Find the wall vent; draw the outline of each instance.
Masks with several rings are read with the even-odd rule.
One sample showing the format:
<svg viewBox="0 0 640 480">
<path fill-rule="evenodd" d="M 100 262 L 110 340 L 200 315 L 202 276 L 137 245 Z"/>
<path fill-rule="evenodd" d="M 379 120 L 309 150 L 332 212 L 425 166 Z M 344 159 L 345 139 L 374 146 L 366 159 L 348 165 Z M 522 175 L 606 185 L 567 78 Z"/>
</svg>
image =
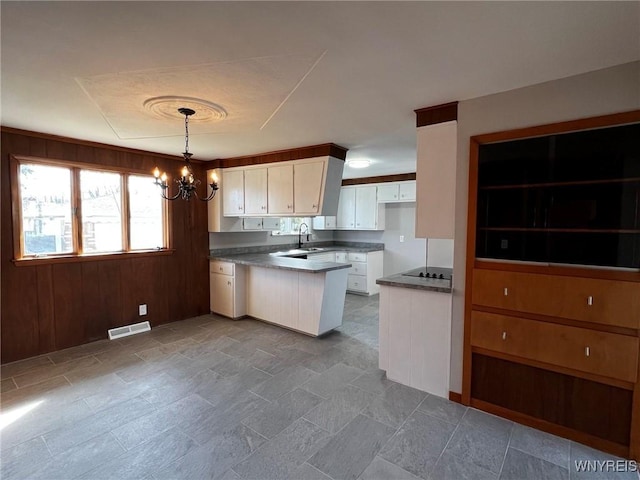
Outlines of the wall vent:
<svg viewBox="0 0 640 480">
<path fill-rule="evenodd" d="M 108 330 L 109 339 L 112 340 L 123 337 L 132 335 L 143 332 L 149 331 L 151 330 L 150 323 L 147 321 Z"/>
</svg>

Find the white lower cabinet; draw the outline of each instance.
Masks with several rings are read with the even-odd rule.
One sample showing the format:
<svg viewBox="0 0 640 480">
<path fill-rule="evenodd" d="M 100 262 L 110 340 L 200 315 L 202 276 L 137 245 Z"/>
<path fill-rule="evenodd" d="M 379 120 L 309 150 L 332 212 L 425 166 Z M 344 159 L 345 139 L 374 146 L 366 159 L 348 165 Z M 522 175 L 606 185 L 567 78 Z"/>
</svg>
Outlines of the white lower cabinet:
<svg viewBox="0 0 640 480">
<path fill-rule="evenodd" d="M 451 294 L 431 291 L 382 285 L 380 289 L 379 314 L 379 368 L 386 371 L 388 379 L 448 399 L 449 389 L 451 330 Z"/>
<path fill-rule="evenodd" d="M 231 318 L 239 318 L 246 315 L 245 287 L 245 267 L 243 266 L 227 262 L 215 261 L 210 261 L 210 310 L 215 313 Z"/>
<path fill-rule="evenodd" d="M 383 251 L 365 253 L 355 252 L 350 252 L 346 255 L 347 259 L 347 263 L 351 263 L 351 267 L 347 282 L 347 290 L 356 293 L 371 295 L 379 293 L 379 287 L 375 280 L 383 276 Z"/>
<path fill-rule="evenodd" d="M 250 266 L 247 272 L 247 313 L 252 317 L 315 336 L 320 335 L 341 325 L 342 321 L 346 283 L 346 269 L 334 270 L 323 273 L 311 273 Z"/>
</svg>

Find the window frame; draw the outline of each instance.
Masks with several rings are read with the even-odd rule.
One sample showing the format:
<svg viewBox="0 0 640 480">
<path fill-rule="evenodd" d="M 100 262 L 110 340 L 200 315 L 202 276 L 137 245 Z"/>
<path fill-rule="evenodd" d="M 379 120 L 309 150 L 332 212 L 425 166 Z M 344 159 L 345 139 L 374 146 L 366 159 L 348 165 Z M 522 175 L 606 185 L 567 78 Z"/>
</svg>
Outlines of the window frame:
<svg viewBox="0 0 640 480">
<path fill-rule="evenodd" d="M 136 176 L 149 176 L 150 182 L 154 181 L 153 176 L 149 171 L 100 165 L 88 163 L 44 158 L 20 155 L 10 155 L 10 182 L 12 206 L 13 249 L 13 261 L 16 265 L 23 264 L 40 264 L 114 259 L 114 257 L 160 255 L 173 253 L 170 231 L 170 213 L 167 200 L 161 199 L 163 229 L 162 227 L 163 246 L 159 248 L 131 250 L 130 245 L 130 224 L 131 214 L 129 206 L 129 175 Z M 33 164 L 56 167 L 66 168 L 70 170 L 70 187 L 72 242 L 72 253 L 57 253 L 37 255 L 25 255 L 22 210 L 22 203 L 20 193 L 20 168 L 21 164 Z M 117 251 L 88 253 L 83 252 L 82 207 L 80 184 L 80 170 L 89 170 L 97 172 L 116 173 L 120 175 L 122 215 L 122 250 Z"/>
</svg>

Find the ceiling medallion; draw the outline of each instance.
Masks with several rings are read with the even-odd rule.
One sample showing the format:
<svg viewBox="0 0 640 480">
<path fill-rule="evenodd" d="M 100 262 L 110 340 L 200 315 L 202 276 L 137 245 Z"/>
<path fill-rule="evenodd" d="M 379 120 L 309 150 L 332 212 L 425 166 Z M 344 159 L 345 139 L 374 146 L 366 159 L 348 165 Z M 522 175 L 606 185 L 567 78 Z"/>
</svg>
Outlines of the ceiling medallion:
<svg viewBox="0 0 640 480">
<path fill-rule="evenodd" d="M 221 106 L 209 101 L 193 97 L 175 96 L 159 96 L 150 98 L 143 102 L 145 110 L 154 116 L 173 120 L 182 118 L 182 114 L 178 112 L 180 108 L 186 108 L 192 110 L 197 111 L 197 115 L 190 120 L 195 123 L 216 122 L 224 120 L 227 116 L 226 110 Z"/>
</svg>

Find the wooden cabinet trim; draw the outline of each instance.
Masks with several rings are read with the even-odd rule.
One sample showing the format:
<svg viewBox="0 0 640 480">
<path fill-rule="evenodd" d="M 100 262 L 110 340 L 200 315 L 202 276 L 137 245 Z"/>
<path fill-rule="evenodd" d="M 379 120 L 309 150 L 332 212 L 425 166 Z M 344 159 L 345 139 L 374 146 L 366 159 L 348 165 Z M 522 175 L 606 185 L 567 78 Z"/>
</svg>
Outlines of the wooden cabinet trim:
<svg viewBox="0 0 640 480">
<path fill-rule="evenodd" d="M 474 312 L 482 312 L 508 316 L 518 315 L 517 317 L 530 320 L 574 327 L 622 335 L 634 337 L 640 337 L 640 329 L 635 329 L 597 323 L 593 323 L 571 319 L 548 316 L 533 313 L 509 310 L 474 304 L 472 308 Z"/>
<path fill-rule="evenodd" d="M 473 268 L 484 270 L 494 270 L 542 274 L 561 276 L 592 278 L 636 282 L 640 283 L 640 271 L 635 271 L 581 267 L 547 264 L 539 264 L 511 262 L 499 262 L 487 260 L 475 259 L 473 262 Z"/>
<path fill-rule="evenodd" d="M 478 399 L 472 398 L 470 402 L 470 406 L 537 429 L 581 443 L 593 446 L 593 447 L 620 457 L 628 457 L 630 449 L 626 446 L 610 441 L 582 432 L 521 413 L 496 405 Z"/>
<path fill-rule="evenodd" d="M 531 359 L 520 357 L 506 353 L 475 346 L 470 347 L 471 353 L 480 354 L 488 357 L 492 357 L 511 362 L 551 371 L 558 373 L 572 376 L 631 391 L 634 391 L 634 384 L 623 380 L 619 380 L 614 378 L 597 375 L 582 371 L 564 367 L 559 365 L 551 364 Z"/>
</svg>

